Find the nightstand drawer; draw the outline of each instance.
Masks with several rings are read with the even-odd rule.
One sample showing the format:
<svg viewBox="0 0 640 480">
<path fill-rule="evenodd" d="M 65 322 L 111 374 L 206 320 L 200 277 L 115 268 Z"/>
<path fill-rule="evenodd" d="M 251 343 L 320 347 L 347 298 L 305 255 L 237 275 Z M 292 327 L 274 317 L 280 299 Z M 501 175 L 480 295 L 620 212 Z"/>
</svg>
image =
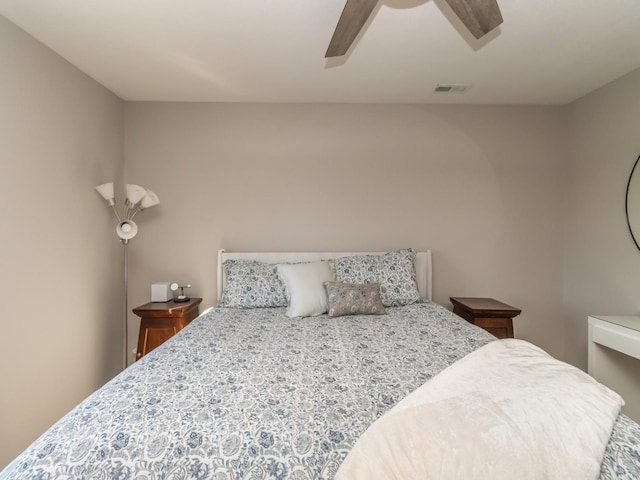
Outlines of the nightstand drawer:
<svg viewBox="0 0 640 480">
<path fill-rule="evenodd" d="M 470 322 L 479 327 L 484 329 L 498 338 L 513 338 L 513 332 L 512 319 L 508 318 L 483 318 L 479 317 Z"/>
</svg>

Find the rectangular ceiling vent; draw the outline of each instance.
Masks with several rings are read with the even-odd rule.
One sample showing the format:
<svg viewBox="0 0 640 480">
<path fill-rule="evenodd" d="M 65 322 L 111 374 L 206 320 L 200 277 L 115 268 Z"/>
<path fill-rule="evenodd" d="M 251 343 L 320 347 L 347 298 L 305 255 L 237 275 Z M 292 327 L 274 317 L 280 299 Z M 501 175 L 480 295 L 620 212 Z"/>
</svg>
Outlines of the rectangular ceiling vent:
<svg viewBox="0 0 640 480">
<path fill-rule="evenodd" d="M 453 84 L 438 84 L 435 88 L 435 93 L 462 93 L 469 89 L 471 85 Z"/>
</svg>

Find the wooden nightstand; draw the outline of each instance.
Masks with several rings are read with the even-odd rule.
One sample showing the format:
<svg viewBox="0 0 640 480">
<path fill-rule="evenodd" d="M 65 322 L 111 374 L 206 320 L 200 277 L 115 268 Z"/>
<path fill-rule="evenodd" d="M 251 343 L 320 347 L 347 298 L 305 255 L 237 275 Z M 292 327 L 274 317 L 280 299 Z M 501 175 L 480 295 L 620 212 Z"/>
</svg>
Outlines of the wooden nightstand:
<svg viewBox="0 0 640 480">
<path fill-rule="evenodd" d="M 195 318 L 199 315 L 199 305 L 203 299 L 199 298 L 191 298 L 190 302 L 178 303 L 173 301 L 165 302 L 150 302 L 133 309 L 133 312 L 141 318 L 137 351 L 136 360 L 139 359 L 177 333 Z"/>
<path fill-rule="evenodd" d="M 521 310 L 493 299 L 491 298 L 472 298 L 450 297 L 453 307 L 453 312 L 469 322 L 482 328 L 499 338 L 514 338 L 512 319 L 521 313 Z"/>
</svg>

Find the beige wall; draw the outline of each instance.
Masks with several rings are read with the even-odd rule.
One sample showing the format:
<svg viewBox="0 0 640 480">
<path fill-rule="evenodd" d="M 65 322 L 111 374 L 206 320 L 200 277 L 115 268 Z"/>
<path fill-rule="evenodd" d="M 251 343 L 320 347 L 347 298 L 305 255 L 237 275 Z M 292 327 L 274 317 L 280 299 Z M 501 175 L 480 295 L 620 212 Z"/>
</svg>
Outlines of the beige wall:
<svg viewBox="0 0 640 480">
<path fill-rule="evenodd" d="M 640 151 L 640 70 L 637 70 L 582 98 L 568 107 L 570 131 L 569 142 L 568 182 L 565 188 L 568 201 L 565 226 L 565 265 L 564 286 L 565 342 L 566 360 L 586 369 L 587 319 L 588 314 L 640 314 L 640 255 L 628 230 L 625 213 L 625 193 L 629 176 Z"/>
<path fill-rule="evenodd" d="M 138 216 L 140 232 L 130 247 L 130 297 L 132 306 L 148 301 L 152 282 L 173 280 L 193 283 L 192 296 L 203 296 L 205 307 L 215 302 L 216 250 L 386 250 L 408 246 L 434 250 L 435 300 L 449 306 L 449 296 L 492 296 L 523 309 L 515 324 L 517 335 L 535 342 L 556 356 L 563 356 L 562 299 L 562 193 L 566 130 L 564 110 L 559 107 L 449 107 L 349 105 L 270 105 L 126 103 L 125 110 L 126 181 L 137 182 L 154 190 L 162 200 L 161 205 Z M 130 327 L 132 350 L 139 320 L 132 313 Z"/>
<path fill-rule="evenodd" d="M 118 287 L 122 272 L 121 263 L 113 261 L 120 253 L 109 212 L 92 187 L 106 179 L 123 179 L 123 160 L 122 101 L 0 16 L 0 217 L 0 291 L 2 295 L 2 327 L 0 335 L 0 469 L 62 415 L 120 369 L 121 361 L 121 330 L 122 294 Z"/>
</svg>

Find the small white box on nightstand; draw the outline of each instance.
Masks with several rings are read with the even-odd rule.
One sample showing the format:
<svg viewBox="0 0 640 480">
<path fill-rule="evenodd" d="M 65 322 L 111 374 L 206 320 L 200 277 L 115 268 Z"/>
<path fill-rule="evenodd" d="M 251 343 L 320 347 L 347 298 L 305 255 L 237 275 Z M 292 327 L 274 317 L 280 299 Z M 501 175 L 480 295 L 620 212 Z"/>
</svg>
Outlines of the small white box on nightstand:
<svg viewBox="0 0 640 480">
<path fill-rule="evenodd" d="M 172 292 L 170 288 L 171 282 L 161 282 L 152 284 L 151 289 L 151 302 L 166 302 L 172 300 L 173 298 Z"/>
</svg>

